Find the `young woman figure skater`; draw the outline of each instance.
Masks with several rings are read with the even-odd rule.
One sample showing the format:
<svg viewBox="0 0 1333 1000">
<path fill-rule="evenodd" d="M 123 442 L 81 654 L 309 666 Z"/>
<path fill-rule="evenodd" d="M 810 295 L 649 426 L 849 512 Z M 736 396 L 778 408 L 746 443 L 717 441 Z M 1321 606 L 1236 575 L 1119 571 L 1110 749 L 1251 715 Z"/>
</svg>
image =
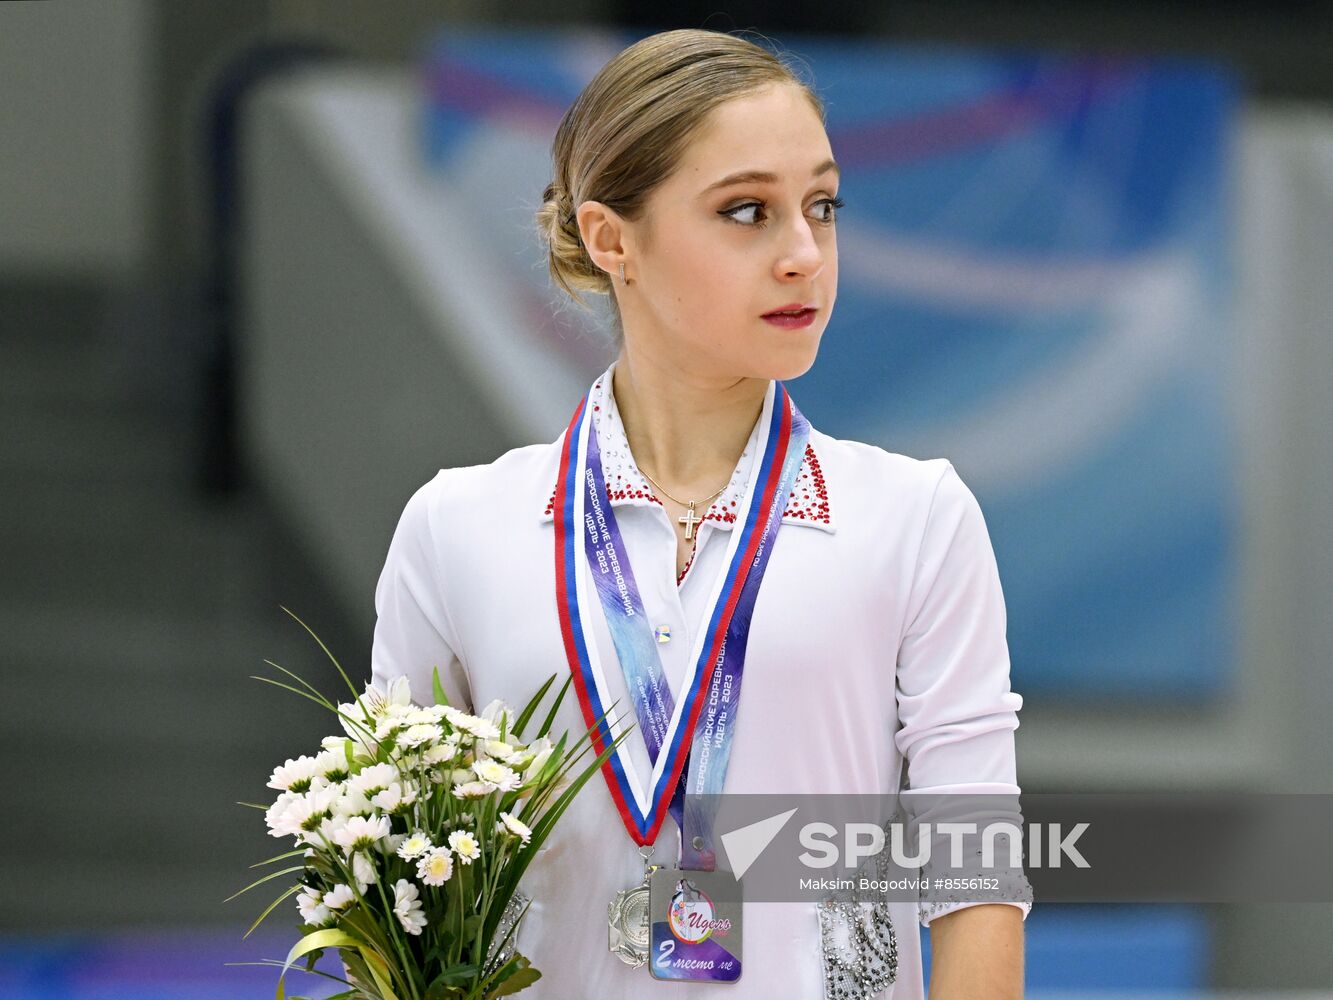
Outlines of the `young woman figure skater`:
<svg viewBox="0 0 1333 1000">
<path fill-rule="evenodd" d="M 932 998 L 1021 997 L 1024 902 L 888 902 L 874 937 L 832 958 L 828 917 L 813 902 L 744 902 L 739 978 L 681 967 L 664 983 L 643 953 L 707 946 L 682 939 L 634 940 L 646 925 L 645 864 L 706 873 L 720 857 L 707 817 L 681 811 L 680 792 L 889 794 L 900 788 L 1017 793 L 1013 736 L 1022 699 L 1010 689 L 1004 599 L 981 508 L 947 459 L 918 460 L 811 428 L 785 384 L 812 368 L 837 297 L 839 172 L 817 95 L 769 50 L 732 34 L 687 29 L 650 36 L 608 62 L 567 111 L 553 142 L 553 177 L 538 215 L 554 281 L 569 293 L 611 296 L 619 349 L 555 441 L 515 448 L 486 465 L 441 470 L 406 502 L 377 589 L 372 679 L 379 685 L 406 674 L 416 701 L 432 702 L 431 669 L 438 666 L 451 704 L 479 708 L 496 698 L 519 704 L 554 671 L 575 676 L 554 728 L 579 733 L 614 704 L 618 731 L 635 725 L 602 779 L 584 788 L 523 881 L 532 900 L 517 945 L 544 974 L 531 993 L 557 1000 L 705 996 L 922 998 L 918 921 L 932 930 Z M 705 929 L 727 931 L 731 919 L 714 916 Z M 728 955 L 726 933 L 706 938 Z"/>
</svg>

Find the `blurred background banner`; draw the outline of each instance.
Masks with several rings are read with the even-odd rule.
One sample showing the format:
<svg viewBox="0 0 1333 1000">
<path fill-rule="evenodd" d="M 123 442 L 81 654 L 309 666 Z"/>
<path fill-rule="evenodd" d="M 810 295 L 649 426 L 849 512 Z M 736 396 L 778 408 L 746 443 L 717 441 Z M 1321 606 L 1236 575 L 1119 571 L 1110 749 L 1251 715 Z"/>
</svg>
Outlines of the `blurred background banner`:
<svg viewBox="0 0 1333 1000">
<path fill-rule="evenodd" d="M 838 314 L 815 368 L 793 386 L 819 428 L 919 458 L 948 456 L 981 501 L 996 549 L 1008 603 L 1014 686 L 1028 698 L 1152 703 L 1206 700 L 1226 691 L 1235 666 L 1237 496 L 1228 381 L 1235 375 L 1230 248 L 1230 167 L 1238 89 L 1230 73 L 1204 61 L 1056 56 L 885 44 L 788 35 L 781 45 L 810 71 L 826 104 L 830 142 L 842 169 Z M 610 32 L 450 32 L 441 35 L 424 61 L 425 154 L 468 214 L 520 311 L 515 335 L 594 374 L 605 359 L 551 319 L 560 311 L 533 240 L 532 211 L 549 174 L 549 143 L 564 110 L 605 61 L 641 34 Z"/>
</svg>

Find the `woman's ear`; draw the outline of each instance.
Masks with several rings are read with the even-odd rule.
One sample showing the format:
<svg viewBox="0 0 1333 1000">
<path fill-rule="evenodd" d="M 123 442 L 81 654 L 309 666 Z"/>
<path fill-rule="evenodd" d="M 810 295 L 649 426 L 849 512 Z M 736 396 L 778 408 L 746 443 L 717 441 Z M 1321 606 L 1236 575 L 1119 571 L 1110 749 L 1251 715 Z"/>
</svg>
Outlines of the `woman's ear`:
<svg viewBox="0 0 1333 1000">
<path fill-rule="evenodd" d="M 582 240 L 590 258 L 595 264 L 609 275 L 617 275 L 621 264 L 626 260 L 625 243 L 626 229 L 625 220 L 617 213 L 602 203 L 589 200 L 579 205 L 576 214 Z"/>
</svg>

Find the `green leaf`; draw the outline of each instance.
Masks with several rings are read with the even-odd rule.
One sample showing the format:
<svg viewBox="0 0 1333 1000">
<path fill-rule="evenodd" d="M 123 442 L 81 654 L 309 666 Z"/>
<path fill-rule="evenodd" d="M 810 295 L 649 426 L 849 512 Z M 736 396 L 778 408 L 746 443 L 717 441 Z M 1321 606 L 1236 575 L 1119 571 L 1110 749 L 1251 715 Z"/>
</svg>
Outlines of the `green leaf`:
<svg viewBox="0 0 1333 1000">
<path fill-rule="evenodd" d="M 292 857 L 304 854 L 305 848 L 297 848 L 295 850 L 283 853 L 248 866 L 252 869 L 263 865 L 272 863 Z"/>
<path fill-rule="evenodd" d="M 514 723 L 513 732 L 515 737 L 521 738 L 522 732 L 528 721 L 539 706 L 542 700 L 557 676 L 553 673 L 548 680 L 542 685 L 521 712 Z"/>
<path fill-rule="evenodd" d="M 228 902 L 234 899 L 253 888 L 270 880 L 305 870 L 306 865 L 298 865 L 267 874 L 249 885 L 226 898 L 223 902 Z"/>
<path fill-rule="evenodd" d="M 313 931 L 299 940 L 290 951 L 281 971 L 276 991 L 276 1000 L 287 1000 L 285 992 L 284 981 L 287 972 L 297 959 L 314 950 L 330 947 L 340 947 L 359 948 L 363 942 L 336 928 Z"/>
<path fill-rule="evenodd" d="M 448 700 L 439 677 L 439 670 L 438 665 L 432 668 L 432 681 L 433 693 L 436 705 L 449 705 Z"/>
<path fill-rule="evenodd" d="M 248 937 L 259 925 L 275 908 L 292 895 L 300 891 L 303 885 L 298 883 L 287 890 L 270 904 L 249 928 L 243 937 L 244 938 Z"/>
<path fill-rule="evenodd" d="M 547 735 L 554 722 L 559 707 L 569 688 L 573 678 L 572 674 L 567 677 L 547 715 L 542 726 L 537 735 L 537 738 Z"/>
<path fill-rule="evenodd" d="M 281 609 L 298 622 L 315 640 L 328 657 L 340 674 L 354 697 L 359 700 L 360 694 L 342 667 L 324 643 L 309 626 L 296 615 L 284 606 L 279 605 Z"/>
<path fill-rule="evenodd" d="M 441 986 L 449 987 L 465 985 L 481 971 L 480 965 L 472 964 L 461 964 L 448 967 L 442 970 L 430 986 L 434 987 Z"/>
<path fill-rule="evenodd" d="M 532 985 L 541 977 L 540 971 L 529 966 L 517 970 L 509 976 L 494 990 L 487 994 L 488 999 L 515 994 Z"/>
</svg>

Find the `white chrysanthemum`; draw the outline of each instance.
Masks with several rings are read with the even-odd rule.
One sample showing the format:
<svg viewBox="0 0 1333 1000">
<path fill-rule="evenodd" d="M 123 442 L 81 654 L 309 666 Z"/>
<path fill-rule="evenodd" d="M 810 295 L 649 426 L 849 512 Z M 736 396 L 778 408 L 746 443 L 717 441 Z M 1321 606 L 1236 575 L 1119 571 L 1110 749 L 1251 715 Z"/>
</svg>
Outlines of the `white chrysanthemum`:
<svg viewBox="0 0 1333 1000">
<path fill-rule="evenodd" d="M 322 820 L 317 830 L 307 835 L 304 839 L 313 846 L 324 847 L 337 843 L 337 834 L 347 823 L 351 817 L 334 813 Z"/>
<path fill-rule="evenodd" d="M 437 886 L 441 885 L 450 878 L 453 872 L 453 860 L 448 848 L 434 847 L 425 853 L 418 861 L 416 872 L 423 884 L 430 886 Z"/>
<path fill-rule="evenodd" d="M 364 894 L 371 883 L 377 881 L 377 875 L 375 867 L 367 855 L 359 852 L 351 856 L 351 863 L 354 879 L 357 883 L 358 891 Z"/>
<path fill-rule="evenodd" d="M 379 847 L 382 853 L 386 855 L 392 855 L 396 854 L 401 846 L 406 840 L 408 835 L 405 833 L 396 833 L 382 839 L 379 843 Z"/>
<path fill-rule="evenodd" d="M 414 786 L 410 783 L 401 784 L 395 781 L 385 789 L 374 795 L 371 800 L 374 805 L 388 813 L 397 813 L 407 808 L 416 801 L 417 793 Z"/>
<path fill-rule="evenodd" d="M 495 790 L 495 786 L 488 782 L 480 781 L 468 781 L 453 787 L 453 794 L 460 799 L 472 799 L 484 797 Z"/>
<path fill-rule="evenodd" d="M 332 910 L 342 910 L 355 901 L 355 896 L 350 886 L 345 884 L 340 884 L 325 893 L 322 901 L 325 906 Z"/>
<path fill-rule="evenodd" d="M 428 722 L 409 725 L 395 736 L 395 743 L 399 748 L 408 749 L 428 746 L 440 740 L 443 734 L 435 723 Z"/>
<path fill-rule="evenodd" d="M 496 826 L 497 831 L 510 834 L 519 838 L 523 844 L 528 844 L 532 831 L 528 826 L 508 812 L 502 811 L 499 815 L 499 820 Z"/>
<path fill-rule="evenodd" d="M 390 833 L 390 823 L 387 817 L 378 815 L 369 817 L 353 816 L 347 822 L 336 834 L 335 841 L 349 856 L 354 852 L 365 850 L 375 845 L 377 841 Z"/>
<path fill-rule="evenodd" d="M 466 713 L 454 708 L 446 706 L 446 718 L 456 729 L 469 734 L 479 739 L 495 739 L 499 737 L 499 729 L 494 722 Z"/>
<path fill-rule="evenodd" d="M 348 780 L 347 784 L 350 791 L 354 791 L 369 796 L 383 789 L 399 778 L 398 770 L 392 765 L 387 763 L 378 763 L 363 769 Z"/>
<path fill-rule="evenodd" d="M 345 749 L 341 746 L 334 749 L 326 749 L 321 751 L 314 760 L 317 775 L 331 782 L 341 782 L 348 778 L 350 768 Z"/>
<path fill-rule="evenodd" d="M 307 887 L 297 894 L 297 902 L 299 913 L 304 923 L 311 926 L 319 927 L 329 923 L 332 919 L 332 912 L 322 901 L 322 895 L 318 890 Z"/>
<path fill-rule="evenodd" d="M 448 839 L 449 848 L 455 853 L 463 864 L 469 864 L 480 856 L 480 847 L 474 835 L 466 831 L 455 830 L 449 834 Z"/>
<path fill-rule="evenodd" d="M 523 753 L 522 748 L 509 743 L 503 740 L 486 740 L 481 742 L 479 750 L 489 756 L 506 764 L 512 764 L 516 761 L 522 759 Z"/>
<path fill-rule="evenodd" d="M 457 743 L 441 742 L 425 749 L 421 760 L 428 765 L 436 765 L 447 762 L 455 757 L 458 752 Z"/>
<path fill-rule="evenodd" d="M 496 761 L 488 759 L 484 759 L 474 762 L 473 769 L 480 780 L 492 784 L 499 790 L 507 792 L 517 788 L 521 781 L 520 775 L 510 768 Z"/>
<path fill-rule="evenodd" d="M 323 738 L 320 743 L 322 751 L 327 751 L 338 752 L 346 754 L 346 747 L 348 740 L 345 735 L 331 735 Z"/>
<path fill-rule="evenodd" d="M 420 935 L 427 922 L 419 897 L 419 891 L 415 885 L 406 879 L 399 879 L 394 885 L 394 912 L 403 928 L 409 934 Z"/>
<path fill-rule="evenodd" d="M 405 860 L 412 860 L 418 857 L 434 846 L 425 832 L 418 830 L 407 836 L 398 849 L 397 853 L 399 857 Z"/>
<path fill-rule="evenodd" d="M 280 794 L 271 806 L 266 810 L 265 819 L 270 835 L 276 837 L 292 835 L 295 831 L 288 826 L 286 815 L 288 809 L 301 798 L 301 793 L 287 791 Z"/>
<path fill-rule="evenodd" d="M 327 788 L 321 788 L 294 795 L 282 813 L 275 819 L 273 827 L 274 836 L 284 834 L 302 837 L 308 833 L 318 830 L 322 822 L 329 814 L 330 806 L 336 795 Z"/>
<path fill-rule="evenodd" d="M 302 792 L 309 788 L 311 780 L 318 772 L 316 759 L 305 755 L 289 760 L 274 769 L 266 787 L 280 790 Z"/>
<path fill-rule="evenodd" d="M 330 810 L 333 815 L 348 817 L 366 816 L 375 812 L 375 808 L 368 797 L 361 792 L 348 789 L 331 802 Z"/>
</svg>

